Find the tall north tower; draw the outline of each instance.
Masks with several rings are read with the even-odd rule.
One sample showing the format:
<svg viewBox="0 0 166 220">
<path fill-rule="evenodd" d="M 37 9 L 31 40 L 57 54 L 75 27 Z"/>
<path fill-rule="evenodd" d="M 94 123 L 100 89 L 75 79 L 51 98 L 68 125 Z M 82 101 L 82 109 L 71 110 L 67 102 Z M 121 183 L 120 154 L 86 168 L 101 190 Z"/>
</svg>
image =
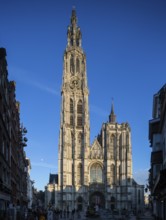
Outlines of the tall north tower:
<svg viewBox="0 0 166 220">
<path fill-rule="evenodd" d="M 76 12 L 73 8 L 71 18 L 71 23 L 68 28 L 67 35 L 67 46 L 64 53 L 63 62 L 64 62 L 63 69 L 63 78 L 61 96 L 62 97 L 61 104 L 61 120 L 60 125 L 59 148 L 59 164 L 58 177 L 60 190 L 61 206 L 65 201 L 67 197 L 73 197 L 68 199 L 74 203 L 77 190 L 88 184 L 88 166 L 86 160 L 88 156 L 90 141 L 89 109 L 88 99 L 89 93 L 87 84 L 86 67 L 86 57 L 81 45 L 82 37 L 81 31 L 77 24 Z M 69 205 L 74 207 L 74 204 L 67 204 Z M 70 194 L 66 193 L 70 190 Z"/>
<path fill-rule="evenodd" d="M 128 123 L 117 123 L 113 105 L 112 103 L 111 111 L 108 122 L 102 124 L 100 135 L 98 135 L 90 146 L 89 106 L 88 101 L 89 93 L 87 84 L 86 65 L 86 57 L 81 45 L 82 36 L 80 28 L 77 25 L 76 11 L 72 9 L 71 22 L 68 28 L 67 35 L 67 45 L 64 54 L 63 77 L 61 95 L 62 99 L 61 106 L 61 114 L 58 159 L 58 182 L 56 174 L 54 177 L 50 174 L 50 182 L 46 188 L 46 204 L 62 210 L 71 210 L 75 209 L 85 211 L 89 207 L 98 209 L 98 207 L 114 210 L 115 209 L 120 211 L 129 210 L 143 210 L 144 204 L 144 186 L 136 183 L 132 176 L 132 157 L 131 130 Z"/>
</svg>

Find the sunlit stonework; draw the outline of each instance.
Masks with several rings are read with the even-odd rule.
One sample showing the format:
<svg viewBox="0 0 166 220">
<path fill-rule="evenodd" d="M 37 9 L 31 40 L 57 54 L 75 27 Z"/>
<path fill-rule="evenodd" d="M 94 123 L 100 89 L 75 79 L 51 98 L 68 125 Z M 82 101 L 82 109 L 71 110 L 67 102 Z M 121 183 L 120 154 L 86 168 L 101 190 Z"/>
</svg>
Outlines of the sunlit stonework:
<svg viewBox="0 0 166 220">
<path fill-rule="evenodd" d="M 139 185 L 133 180 L 132 173 L 132 160 L 131 131 L 128 123 L 117 124 L 114 112 L 114 108 L 113 103 L 109 117 L 109 121 L 103 124 L 99 135 L 94 141 L 92 145 L 90 145 L 89 105 L 88 100 L 89 92 L 87 83 L 86 64 L 86 57 L 81 45 L 82 37 L 80 28 L 77 25 L 77 19 L 75 10 L 72 10 L 71 23 L 68 28 L 67 37 L 67 46 L 64 55 L 63 78 L 61 96 L 62 96 L 61 109 L 61 118 L 60 127 L 58 165 L 58 181 L 49 182 L 46 188 L 46 205 L 51 205 L 58 209 L 69 210 L 75 209 L 84 210 L 89 206 L 93 206 L 97 205 L 103 208 L 120 210 L 125 209 L 129 210 L 134 209 L 138 210 L 143 208 L 144 205 L 143 186 Z"/>
</svg>

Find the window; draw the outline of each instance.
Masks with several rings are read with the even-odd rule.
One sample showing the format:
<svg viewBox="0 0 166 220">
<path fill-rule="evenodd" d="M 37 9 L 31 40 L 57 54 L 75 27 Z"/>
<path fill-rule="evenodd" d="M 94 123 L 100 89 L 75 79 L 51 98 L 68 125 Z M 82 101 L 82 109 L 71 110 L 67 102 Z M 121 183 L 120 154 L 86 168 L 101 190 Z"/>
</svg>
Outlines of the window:
<svg viewBox="0 0 166 220">
<path fill-rule="evenodd" d="M 111 179 L 111 183 L 114 184 L 115 184 L 115 167 L 112 163 L 110 170 L 111 168 L 110 172 L 111 170 L 111 175 L 110 173 Z"/>
<path fill-rule="evenodd" d="M 119 142 L 119 160 L 122 160 L 122 135 L 120 135 Z"/>
<path fill-rule="evenodd" d="M 66 175 L 63 175 L 63 185 L 66 185 Z"/>
<path fill-rule="evenodd" d="M 114 154 L 115 140 L 115 136 L 113 135 L 111 135 L 110 140 L 110 159 L 113 159 L 114 158 Z"/>
<path fill-rule="evenodd" d="M 99 182 L 97 183 L 102 183 L 103 182 L 102 173 L 102 169 L 100 165 L 96 163 L 97 164 L 93 164 L 91 167 L 90 172 L 90 182 L 92 183 Z"/>
<path fill-rule="evenodd" d="M 81 186 L 82 182 L 82 175 L 83 177 L 82 172 L 82 166 L 81 162 L 78 166 L 77 171 L 77 178 L 78 184 L 80 184 Z"/>
<path fill-rule="evenodd" d="M 79 133 L 78 138 L 78 143 L 77 150 L 78 158 L 81 158 L 82 148 L 82 133 Z"/>
<path fill-rule="evenodd" d="M 70 99 L 70 113 L 73 113 L 73 108 L 74 110 L 73 105 L 73 101 L 74 100 Z"/>
<path fill-rule="evenodd" d="M 83 111 L 82 106 L 82 101 L 80 99 L 77 105 L 77 112 L 78 114 L 82 114 Z"/>
<path fill-rule="evenodd" d="M 79 100 L 77 106 L 77 126 L 82 126 L 83 123 L 82 118 L 83 109 L 82 105 L 82 101 L 80 100 Z"/>
<path fill-rule="evenodd" d="M 82 116 L 77 116 L 77 126 L 82 126 Z"/>
<path fill-rule="evenodd" d="M 70 72 L 73 73 L 74 73 L 74 68 L 75 70 L 74 65 L 74 57 L 75 56 L 71 55 L 70 62 Z"/>
<path fill-rule="evenodd" d="M 73 121 L 74 123 L 73 119 L 73 116 L 71 114 L 70 119 L 70 125 L 73 126 Z"/>
<path fill-rule="evenodd" d="M 73 105 L 73 101 L 74 100 L 70 99 L 70 124 L 72 127 L 74 123 L 73 114 L 74 110 L 73 112 L 74 108 Z"/>
<path fill-rule="evenodd" d="M 80 62 L 78 58 L 76 60 L 76 72 L 80 72 Z"/>
</svg>

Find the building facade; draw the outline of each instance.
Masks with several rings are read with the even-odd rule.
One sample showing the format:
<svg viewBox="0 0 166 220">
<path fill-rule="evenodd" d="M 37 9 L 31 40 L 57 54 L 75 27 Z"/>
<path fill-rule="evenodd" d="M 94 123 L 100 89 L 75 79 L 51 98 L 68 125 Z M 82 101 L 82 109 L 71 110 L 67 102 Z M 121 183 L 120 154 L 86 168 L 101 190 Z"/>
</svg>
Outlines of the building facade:
<svg viewBox="0 0 166 220">
<path fill-rule="evenodd" d="M 108 123 L 103 123 L 99 136 L 94 141 L 91 146 L 90 143 L 89 100 L 89 91 L 87 82 L 86 63 L 86 57 L 82 47 L 82 36 L 80 28 L 77 25 L 77 19 L 75 10 L 72 10 L 71 22 L 67 32 L 67 46 L 64 53 L 63 78 L 61 95 L 62 99 L 61 108 L 61 114 L 58 163 L 58 184 L 54 184 L 54 206 L 63 209 L 85 209 L 89 206 L 98 206 L 103 208 L 120 210 L 125 209 L 129 210 L 133 209 L 138 210 L 142 210 L 144 206 L 144 186 L 138 184 L 133 180 L 132 173 L 132 158 L 131 135 L 131 130 L 128 123 L 117 124 L 113 103 Z M 46 186 L 46 193 L 48 193 L 51 183 Z"/>
<path fill-rule="evenodd" d="M 45 188 L 45 208 L 53 206 L 51 205 L 56 203 L 57 205 L 58 200 L 57 202 L 57 196 L 55 196 L 55 193 L 59 192 L 58 191 L 58 174 L 50 174 L 49 178 L 49 182 Z M 55 201 L 56 198 L 56 202 Z"/>
<path fill-rule="evenodd" d="M 166 220 L 166 83 L 153 97 L 153 101 L 152 118 L 149 122 L 149 135 L 150 147 L 152 148 L 151 157 L 151 164 L 149 180 L 149 186 L 151 193 L 151 199 L 153 211 L 153 214 L 160 219 Z"/>
<path fill-rule="evenodd" d="M 8 81 L 8 72 L 7 67 L 6 52 L 5 48 L 0 48 L 0 218 L 3 219 L 3 215 L 7 208 L 11 203 L 15 206 L 19 207 L 27 204 L 27 189 L 26 174 L 25 170 L 26 166 L 26 157 L 24 149 L 27 140 L 25 136 L 26 129 L 21 126 L 20 121 L 20 105 L 18 101 L 16 101 L 15 86 L 15 81 Z"/>
</svg>

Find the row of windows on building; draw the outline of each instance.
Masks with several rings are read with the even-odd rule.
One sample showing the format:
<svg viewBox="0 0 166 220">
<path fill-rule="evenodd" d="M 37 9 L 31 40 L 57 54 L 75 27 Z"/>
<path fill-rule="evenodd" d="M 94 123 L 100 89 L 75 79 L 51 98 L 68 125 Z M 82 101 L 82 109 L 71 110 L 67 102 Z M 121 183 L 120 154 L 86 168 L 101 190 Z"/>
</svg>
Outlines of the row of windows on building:
<svg viewBox="0 0 166 220">
<path fill-rule="evenodd" d="M 77 126 L 79 126 L 79 127 L 83 125 L 83 105 L 81 100 L 79 100 L 77 106 Z M 73 126 L 74 126 L 74 103 L 72 99 L 70 99 L 70 125 Z"/>
<path fill-rule="evenodd" d="M 80 70 L 84 71 L 85 65 L 84 61 L 81 62 L 79 58 L 78 57 L 75 59 L 73 54 L 72 53 L 70 60 L 70 73 L 74 74 L 76 71 L 76 73 L 80 73 L 82 71 Z M 66 64 L 66 71 L 67 69 L 67 62 Z M 82 65 L 82 68 L 81 67 Z"/>
<path fill-rule="evenodd" d="M 70 62 L 70 72 L 73 73 L 75 72 L 75 66 L 76 68 L 76 72 L 80 72 L 80 62 L 78 58 L 76 58 L 76 66 L 75 63 L 74 57 L 75 56 L 71 55 Z"/>
<path fill-rule="evenodd" d="M 71 131 L 71 136 L 70 141 L 71 139 L 71 148 L 67 147 L 68 146 L 67 144 L 65 148 L 64 146 L 64 154 L 65 158 L 67 156 L 70 158 L 75 155 L 78 155 L 77 156 L 78 160 L 79 159 L 83 158 L 84 154 L 84 137 L 82 133 L 80 132 L 77 137 L 76 144 L 74 139 L 74 135 Z M 111 159 L 128 160 L 129 158 L 128 154 L 129 152 L 129 148 L 127 147 L 120 147 L 122 146 L 117 147 L 116 145 L 113 145 L 108 147 L 106 155 L 107 159 Z M 97 148 L 98 149 L 93 148 L 90 153 L 90 158 L 103 158 L 103 155 L 102 150 Z M 75 149 L 74 152 L 72 151 L 71 150 L 71 149 Z M 75 147 L 76 145 L 76 149 Z M 116 150 L 115 148 L 116 146 Z M 72 155 L 73 153 L 74 155 Z M 69 143 L 70 145 L 70 142 Z"/>
<path fill-rule="evenodd" d="M 104 182 L 103 175 L 103 169 L 101 165 L 97 163 L 95 163 L 91 166 L 90 171 L 90 183 L 102 183 Z M 84 180 L 83 179 L 84 177 L 83 172 L 83 168 L 81 163 L 79 163 L 77 167 L 77 176 L 72 175 L 73 179 L 72 180 L 72 185 L 78 184 L 82 185 Z M 111 184 L 115 184 L 116 176 L 116 174 L 115 165 L 113 164 L 110 165 L 107 171 L 109 175 L 107 182 Z M 119 185 L 122 178 L 121 165 L 119 165 L 118 175 L 117 173 L 118 178 L 117 181 L 119 181 Z M 63 184 L 66 185 L 67 183 L 67 177 L 64 173 L 63 180 Z M 72 172 L 74 175 L 74 167 L 72 164 Z M 125 177 L 128 182 L 130 182 L 130 178 Z"/>
<path fill-rule="evenodd" d="M 3 183 L 7 185 L 10 185 L 10 174 L 9 170 L 3 167 L 1 162 L 0 164 L 0 172 Z"/>
</svg>

